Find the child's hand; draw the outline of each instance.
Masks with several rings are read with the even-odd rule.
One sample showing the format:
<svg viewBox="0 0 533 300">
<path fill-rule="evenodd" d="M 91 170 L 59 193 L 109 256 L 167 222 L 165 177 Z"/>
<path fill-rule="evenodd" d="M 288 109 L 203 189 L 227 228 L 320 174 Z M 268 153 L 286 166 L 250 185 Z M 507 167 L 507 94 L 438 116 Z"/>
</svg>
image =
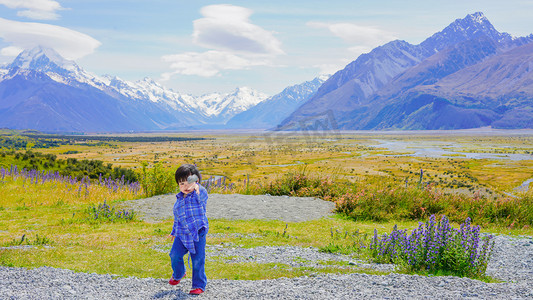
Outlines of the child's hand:
<svg viewBox="0 0 533 300">
<path fill-rule="evenodd" d="M 199 196 L 200 194 L 199 189 L 199 185 L 197 182 L 195 185 L 195 191 L 196 191 Z"/>
<path fill-rule="evenodd" d="M 171 242 L 172 240 L 173 242 L 175 237 L 174 236 L 169 234 L 168 236 L 171 238 Z"/>
</svg>

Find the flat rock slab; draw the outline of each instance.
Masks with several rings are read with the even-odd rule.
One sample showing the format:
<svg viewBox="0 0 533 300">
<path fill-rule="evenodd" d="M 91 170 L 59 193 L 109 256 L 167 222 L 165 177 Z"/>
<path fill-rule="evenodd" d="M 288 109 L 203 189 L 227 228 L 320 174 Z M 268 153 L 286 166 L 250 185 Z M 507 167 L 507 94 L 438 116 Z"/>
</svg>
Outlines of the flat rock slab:
<svg viewBox="0 0 533 300">
<path fill-rule="evenodd" d="M 209 219 L 230 219 L 234 220 L 255 219 L 278 220 L 289 222 L 299 222 L 322 218 L 333 215 L 334 203 L 311 197 L 297 197 L 262 195 L 220 194 L 209 194 L 207 210 L 207 215 Z M 172 209 L 177 197 L 173 194 L 167 194 L 141 199 L 125 201 L 119 205 L 121 208 L 132 209 L 139 214 L 142 219 L 148 222 L 156 222 L 173 218 L 173 214 Z"/>
</svg>

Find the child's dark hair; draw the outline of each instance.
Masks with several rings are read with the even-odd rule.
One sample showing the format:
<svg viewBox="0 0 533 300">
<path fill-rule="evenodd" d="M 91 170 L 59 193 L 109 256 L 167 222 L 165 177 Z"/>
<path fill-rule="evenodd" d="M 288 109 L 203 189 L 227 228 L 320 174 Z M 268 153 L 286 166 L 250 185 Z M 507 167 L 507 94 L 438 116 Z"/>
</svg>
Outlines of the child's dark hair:
<svg viewBox="0 0 533 300">
<path fill-rule="evenodd" d="M 194 175 L 198 176 L 199 182 L 201 182 L 201 175 L 197 167 L 191 164 L 186 164 L 182 165 L 177 169 L 175 173 L 175 177 L 176 183 L 178 183 L 186 181 L 189 176 Z"/>
</svg>

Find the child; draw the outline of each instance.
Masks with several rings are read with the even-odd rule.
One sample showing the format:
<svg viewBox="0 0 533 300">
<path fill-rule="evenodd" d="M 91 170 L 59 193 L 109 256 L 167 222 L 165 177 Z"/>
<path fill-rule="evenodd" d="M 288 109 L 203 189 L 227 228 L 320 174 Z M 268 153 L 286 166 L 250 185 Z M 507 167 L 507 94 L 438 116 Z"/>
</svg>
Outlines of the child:
<svg viewBox="0 0 533 300">
<path fill-rule="evenodd" d="M 207 282 L 205 271 L 205 254 L 206 236 L 208 229 L 208 220 L 206 216 L 206 205 L 208 197 L 206 189 L 199 185 L 201 178 L 201 174 L 195 166 L 190 164 L 184 164 L 178 168 L 175 174 L 175 179 L 179 186 L 180 193 L 176 194 L 177 200 L 173 208 L 174 218 L 174 223 L 172 231 L 170 235 L 173 243 L 170 253 L 171 263 L 173 271 L 169 284 L 176 286 L 185 275 L 185 267 L 183 257 L 188 251 L 192 259 L 192 289 L 189 294 L 197 295 L 204 292 Z"/>
</svg>

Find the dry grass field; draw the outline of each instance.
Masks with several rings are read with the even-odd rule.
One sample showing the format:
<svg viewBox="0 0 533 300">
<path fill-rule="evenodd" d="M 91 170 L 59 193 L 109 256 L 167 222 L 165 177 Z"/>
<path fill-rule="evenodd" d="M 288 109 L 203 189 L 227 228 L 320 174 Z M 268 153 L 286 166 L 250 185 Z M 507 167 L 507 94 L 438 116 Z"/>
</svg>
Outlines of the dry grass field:
<svg viewBox="0 0 533 300">
<path fill-rule="evenodd" d="M 183 163 L 195 163 L 207 177 L 214 175 L 227 176 L 227 182 L 240 183 L 247 178 L 256 181 L 269 181 L 289 171 L 305 168 L 307 172 L 333 176 L 355 182 L 375 180 L 405 183 L 419 182 L 422 169 L 422 183 L 431 183 L 440 188 L 466 193 L 478 192 L 487 195 L 500 195 L 504 193 L 515 193 L 524 182 L 533 177 L 533 135 L 526 132 L 479 134 L 463 133 L 374 133 L 288 132 L 256 133 L 196 132 L 198 133 L 144 134 L 150 136 L 202 137 L 206 140 L 140 143 L 114 142 L 113 147 L 107 146 L 96 147 L 92 146 L 65 145 L 55 148 L 35 150 L 40 152 L 56 154 L 60 158 L 97 159 L 118 166 L 136 169 L 140 168 L 142 162 L 149 163 L 160 162 L 170 170 Z M 79 152 L 74 154 L 62 154 L 68 151 Z"/>
</svg>

